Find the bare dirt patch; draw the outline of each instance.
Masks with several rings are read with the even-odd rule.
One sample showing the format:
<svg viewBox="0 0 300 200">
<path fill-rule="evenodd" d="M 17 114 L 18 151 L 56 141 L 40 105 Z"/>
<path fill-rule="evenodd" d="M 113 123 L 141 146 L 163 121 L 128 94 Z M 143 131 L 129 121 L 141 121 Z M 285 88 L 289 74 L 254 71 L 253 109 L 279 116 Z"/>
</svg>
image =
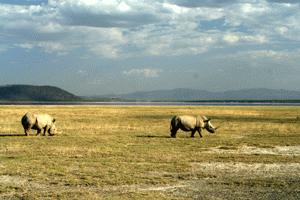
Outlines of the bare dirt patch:
<svg viewBox="0 0 300 200">
<path fill-rule="evenodd" d="M 275 155 L 294 156 L 299 156 L 300 154 L 300 146 L 278 146 L 262 148 L 263 147 L 247 146 L 243 146 L 236 148 L 232 148 L 228 147 L 218 146 L 219 147 L 214 147 L 207 149 L 206 153 L 221 153 L 240 154 L 262 154 Z"/>
<path fill-rule="evenodd" d="M 189 186 L 183 182 L 179 184 L 169 185 L 160 185 L 156 186 L 150 185 L 143 185 L 145 184 L 139 185 L 128 185 L 118 186 L 106 187 L 98 188 L 98 190 L 109 192 L 115 191 L 114 192 L 118 191 L 127 192 L 135 192 L 154 191 L 161 191 L 159 192 L 171 191 L 175 190 L 179 188 L 183 188 Z"/>
<path fill-rule="evenodd" d="M 20 177 L 16 176 L 3 175 L 1 176 L 0 177 L 0 184 L 3 185 L 24 185 L 27 181 L 24 179 Z"/>
<path fill-rule="evenodd" d="M 191 163 L 192 171 L 196 172 L 211 173 L 216 175 L 220 175 L 236 177 L 238 176 L 265 177 L 271 177 L 286 176 L 290 174 L 296 176 L 300 177 L 300 163 L 276 163 L 272 164 L 260 163 L 243 163 L 239 162 L 237 163 L 229 162 L 231 163 L 215 162 L 208 162 L 206 163 Z"/>
<path fill-rule="evenodd" d="M 202 162 L 200 163 L 194 162 L 190 164 L 191 166 L 191 172 L 195 178 L 191 178 L 185 182 L 186 187 L 182 188 L 176 188 L 173 193 L 181 197 L 195 199 L 299 199 L 300 195 L 300 186 L 299 182 L 300 178 L 300 163 L 253 163 L 231 162 L 226 163 L 222 162 Z"/>
</svg>

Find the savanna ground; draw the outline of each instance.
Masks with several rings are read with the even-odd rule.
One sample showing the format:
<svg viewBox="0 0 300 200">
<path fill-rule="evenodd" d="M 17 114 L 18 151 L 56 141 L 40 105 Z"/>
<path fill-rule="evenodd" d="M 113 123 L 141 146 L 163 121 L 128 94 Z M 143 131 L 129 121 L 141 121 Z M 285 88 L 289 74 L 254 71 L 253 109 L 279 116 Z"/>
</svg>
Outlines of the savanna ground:
<svg viewBox="0 0 300 200">
<path fill-rule="evenodd" d="M 194 106 L 12 106 L 0 106 L 0 199 L 300 199 L 300 107 L 248 107 Z M 222 126 L 216 134 L 210 134 L 205 130 L 202 137 L 189 138 L 190 133 L 178 132 L 176 139 L 170 138 L 169 127 L 170 118 L 177 114 L 201 114 L 211 117 L 213 125 Z M 29 137 L 24 136 L 20 120 L 27 111 L 49 113 L 57 119 L 58 134 L 52 137 L 36 136 L 32 133 Z"/>
</svg>

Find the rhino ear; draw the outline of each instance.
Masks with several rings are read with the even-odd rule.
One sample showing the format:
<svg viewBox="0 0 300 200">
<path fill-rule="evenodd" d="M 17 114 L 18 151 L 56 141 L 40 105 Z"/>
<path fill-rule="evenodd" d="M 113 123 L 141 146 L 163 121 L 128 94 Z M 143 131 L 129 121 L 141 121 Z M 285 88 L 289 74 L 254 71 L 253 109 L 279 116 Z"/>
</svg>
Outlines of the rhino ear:
<svg viewBox="0 0 300 200">
<path fill-rule="evenodd" d="M 205 120 L 204 121 L 204 122 L 208 122 L 212 119 L 209 118 Z"/>
</svg>

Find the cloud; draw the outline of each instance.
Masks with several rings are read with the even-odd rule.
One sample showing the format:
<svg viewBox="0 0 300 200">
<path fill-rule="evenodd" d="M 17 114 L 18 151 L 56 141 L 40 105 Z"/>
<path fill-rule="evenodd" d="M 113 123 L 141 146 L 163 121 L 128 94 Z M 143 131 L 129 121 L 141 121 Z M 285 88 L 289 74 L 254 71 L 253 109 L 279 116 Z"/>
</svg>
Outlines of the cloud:
<svg viewBox="0 0 300 200">
<path fill-rule="evenodd" d="M 102 44 L 100 45 L 94 45 L 90 47 L 90 51 L 96 55 L 101 56 L 107 58 L 112 58 L 110 59 L 118 58 L 120 55 L 120 50 L 116 47 L 112 45 L 108 44 Z"/>
<path fill-rule="evenodd" d="M 47 0 L 1 0 L 1 3 L 9 4 L 22 5 L 37 5 L 45 3 L 47 3 Z"/>
<path fill-rule="evenodd" d="M 56 42 L 34 42 L 30 43 L 19 43 L 14 45 L 17 47 L 19 47 L 28 51 L 33 49 L 34 48 L 38 48 L 42 49 L 45 53 L 55 53 L 59 55 L 62 55 L 67 54 L 68 50 L 65 47 L 65 46 L 60 43 Z"/>
<path fill-rule="evenodd" d="M 71 0 L 63 0 L 59 1 L 51 0 L 50 5 L 56 8 L 60 15 L 60 19 L 65 25 L 80 26 L 103 27 L 133 27 L 151 23 L 153 23 L 158 20 L 155 14 L 152 9 L 147 9 L 148 6 L 143 3 L 139 3 L 136 1 L 126 1 L 112 0 L 108 1 L 86 0 L 79 0 L 75 1 Z"/>
<path fill-rule="evenodd" d="M 200 0 L 202 1 L 196 0 L 173 0 L 175 1 L 170 1 L 168 2 L 173 2 L 178 5 L 181 6 L 194 8 L 192 7 L 221 7 L 232 4 L 239 2 L 238 0 Z"/>
<path fill-rule="evenodd" d="M 133 1 L 99 1 L 95 0 L 85 1 L 81 0 L 77 1 L 65 0 L 58 1 L 54 0 L 50 0 L 48 4 L 38 5 L 16 5 L 0 4 L 0 30 L 4 36 L 8 36 L 9 40 L 3 39 L 7 45 L 24 48 L 28 50 L 36 48 L 44 48 L 44 52 L 51 53 L 57 52 L 59 54 L 73 51 L 77 48 L 82 48 L 94 54 L 108 58 L 115 58 L 121 56 L 121 52 L 128 52 L 122 49 L 125 41 L 123 33 L 127 32 L 128 38 L 131 33 L 126 30 L 136 27 L 140 27 L 156 21 L 158 17 L 155 13 L 151 5 L 146 4 Z"/>
<path fill-rule="evenodd" d="M 266 1 L 278 3 L 289 4 L 287 3 L 292 4 L 299 4 L 300 2 L 297 0 L 268 0 Z"/>
<path fill-rule="evenodd" d="M 239 42 L 240 38 L 237 34 L 227 34 L 223 37 L 224 41 L 225 41 L 229 43 L 235 43 Z"/>
<path fill-rule="evenodd" d="M 200 7 L 224 7 L 231 6 L 235 4 L 254 4 L 262 1 L 242 0 L 199 0 L 168 0 L 169 3 L 173 3 L 179 6 L 191 8 Z M 297 0 L 265 0 L 269 3 L 289 4 L 299 4 L 300 2 Z"/>
<path fill-rule="evenodd" d="M 227 33 L 229 34 L 225 34 L 223 38 L 224 41 L 230 44 L 234 44 L 242 42 L 251 43 L 255 43 L 260 44 L 265 43 L 269 40 L 268 39 L 266 36 L 262 35 L 248 35 L 236 33 Z"/>
<path fill-rule="evenodd" d="M 260 0 L 256 1 L 246 0 L 235 0 L 231 1 L 211 0 L 198 1 L 194 0 L 155 0 L 146 0 L 142 1 L 132 0 L 113 0 L 109 1 L 91 0 L 62 0 L 36 1 L 32 0 L 25 4 L 18 4 L 19 1 L 14 1 L 16 5 L 0 3 L 0 43 L 7 48 L 2 48 L 2 52 L 11 50 L 13 48 L 20 48 L 30 51 L 37 49 L 47 53 L 63 55 L 79 49 L 87 54 L 97 55 L 101 58 L 117 59 L 127 57 L 152 56 L 164 56 L 195 55 L 234 45 L 255 44 L 272 44 L 285 41 L 300 41 L 300 15 L 299 11 L 300 5 L 291 0 L 284 4 L 276 0 L 270 1 Z"/>
<path fill-rule="evenodd" d="M 146 77 L 144 78 L 154 78 L 159 77 L 159 76 L 161 72 L 161 70 L 159 69 L 148 68 L 140 69 L 134 68 L 132 69 L 123 71 L 123 74 L 127 76 Z"/>
</svg>

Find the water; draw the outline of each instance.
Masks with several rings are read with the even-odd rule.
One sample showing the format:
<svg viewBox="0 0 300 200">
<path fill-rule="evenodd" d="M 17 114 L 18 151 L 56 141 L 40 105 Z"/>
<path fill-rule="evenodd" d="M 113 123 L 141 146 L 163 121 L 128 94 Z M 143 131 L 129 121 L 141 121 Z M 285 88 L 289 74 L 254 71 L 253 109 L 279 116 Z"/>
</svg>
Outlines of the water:
<svg viewBox="0 0 300 200">
<path fill-rule="evenodd" d="M 280 102 L 274 101 L 276 102 L 268 101 L 257 101 L 253 102 L 239 101 L 211 101 L 189 102 L 153 102 L 139 101 L 133 102 L 135 101 L 125 102 L 85 102 L 87 101 L 81 102 L 82 101 L 74 102 L 33 102 L 23 101 L 20 101 L 16 102 L 0 102 L 0 105 L 84 105 L 115 106 L 300 106 L 300 102 Z"/>
</svg>

